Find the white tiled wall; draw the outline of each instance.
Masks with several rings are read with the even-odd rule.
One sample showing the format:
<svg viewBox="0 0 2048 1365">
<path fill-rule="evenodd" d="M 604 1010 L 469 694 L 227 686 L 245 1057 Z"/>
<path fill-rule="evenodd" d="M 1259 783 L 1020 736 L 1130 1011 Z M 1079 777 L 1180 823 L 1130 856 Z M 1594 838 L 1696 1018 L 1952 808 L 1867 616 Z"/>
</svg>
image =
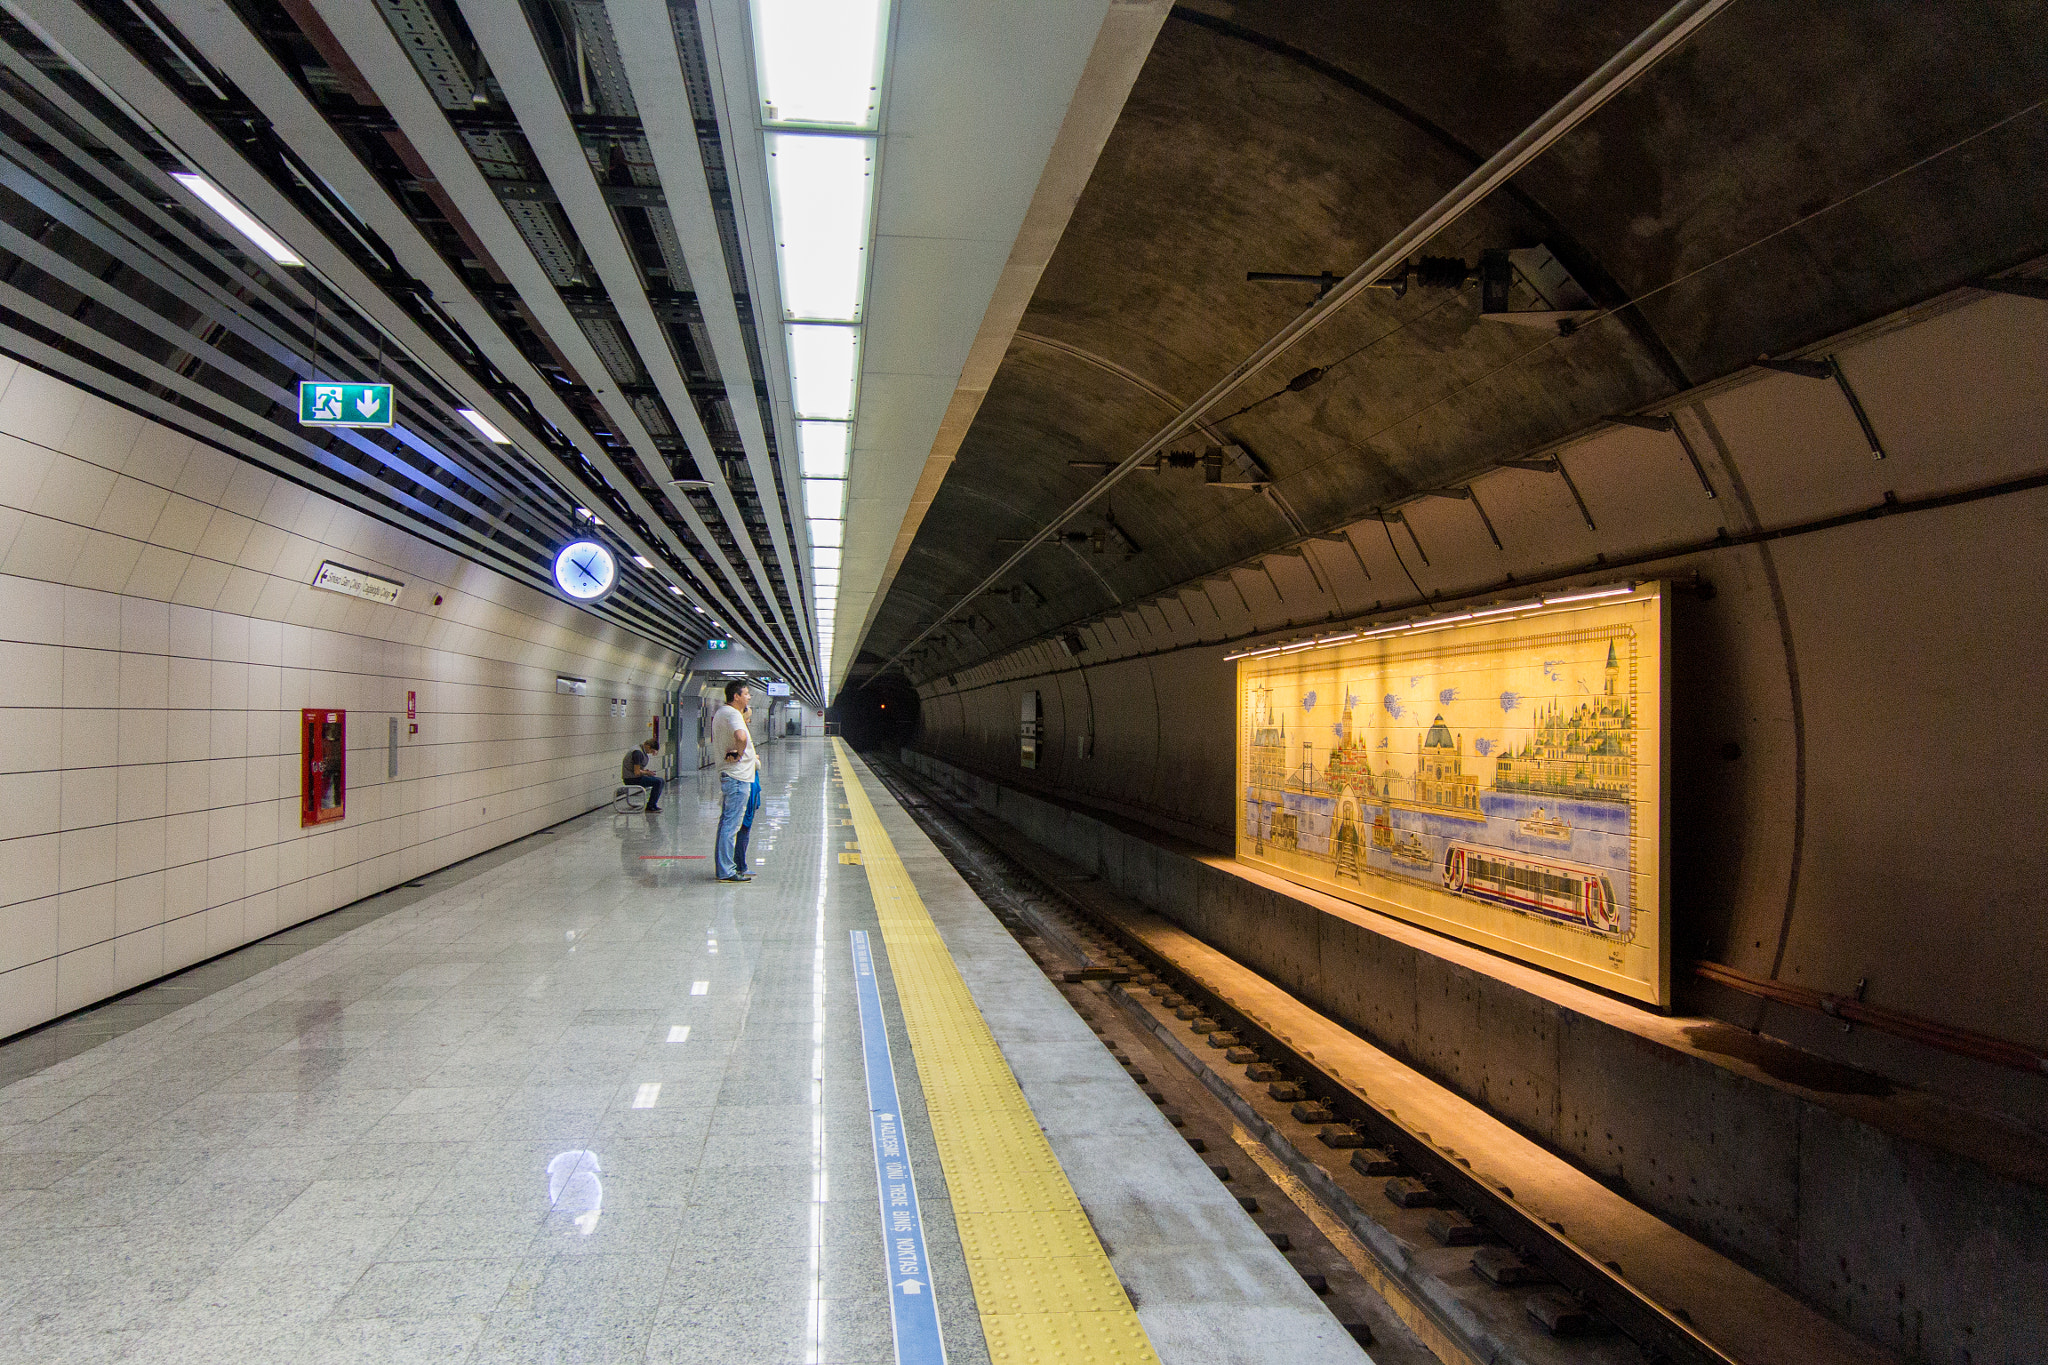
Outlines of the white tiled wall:
<svg viewBox="0 0 2048 1365">
<path fill-rule="evenodd" d="M 497 574 L 16 362 L 0 357 L 0 1037 L 4 1036 L 607 802 L 624 752 L 645 730 L 677 656 Z M 299 828 L 299 708 L 310 706 L 348 710 L 347 818 L 315 829 Z M 327 557 L 407 583 L 395 608 L 310 589 L 314 569 Z M 387 781 L 388 721 L 401 721 L 400 777 Z M 558 672 L 588 678 L 588 696 L 556 693 Z M 404 735 L 406 691 L 418 693 L 419 735 Z M 624 717 L 611 716 L 611 697 L 630 698 Z"/>
</svg>

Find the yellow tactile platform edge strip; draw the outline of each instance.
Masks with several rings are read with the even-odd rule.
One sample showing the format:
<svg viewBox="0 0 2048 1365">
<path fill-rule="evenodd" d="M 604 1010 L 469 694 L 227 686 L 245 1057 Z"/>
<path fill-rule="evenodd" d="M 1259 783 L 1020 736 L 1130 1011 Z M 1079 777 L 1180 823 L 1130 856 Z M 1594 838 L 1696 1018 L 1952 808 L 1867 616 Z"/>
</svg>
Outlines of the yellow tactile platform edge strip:
<svg viewBox="0 0 2048 1365">
<path fill-rule="evenodd" d="M 1100 1362 L 1104 1365 L 1157 1365 L 1158 1358 L 1052 1151 L 863 788 L 843 740 L 833 744 L 888 956 L 993 1365 L 1060 1365 L 1064 1362 Z"/>
</svg>

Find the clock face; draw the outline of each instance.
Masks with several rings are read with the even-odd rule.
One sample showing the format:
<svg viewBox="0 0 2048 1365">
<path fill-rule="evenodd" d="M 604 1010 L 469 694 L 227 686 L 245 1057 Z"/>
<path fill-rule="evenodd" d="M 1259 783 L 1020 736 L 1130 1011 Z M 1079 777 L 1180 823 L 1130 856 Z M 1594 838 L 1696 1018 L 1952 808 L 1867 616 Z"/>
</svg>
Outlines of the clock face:
<svg viewBox="0 0 2048 1365">
<path fill-rule="evenodd" d="M 575 600 L 587 602 L 603 597 L 615 584 L 617 568 L 613 555 L 604 545 L 583 539 L 567 545 L 556 556 L 553 575 L 562 591 Z"/>
</svg>

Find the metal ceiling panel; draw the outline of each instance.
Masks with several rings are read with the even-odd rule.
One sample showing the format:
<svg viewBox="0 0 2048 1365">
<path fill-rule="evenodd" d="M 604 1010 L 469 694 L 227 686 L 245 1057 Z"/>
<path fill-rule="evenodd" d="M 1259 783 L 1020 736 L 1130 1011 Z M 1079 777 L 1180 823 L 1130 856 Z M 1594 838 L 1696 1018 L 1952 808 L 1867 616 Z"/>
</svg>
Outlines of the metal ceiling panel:
<svg viewBox="0 0 2048 1365">
<path fill-rule="evenodd" d="M 55 0 L 39 9 L 37 18 L 63 45 L 81 70 L 91 70 L 110 89 L 118 87 L 143 120 L 173 139 L 180 154 L 281 233 L 337 291 L 366 312 L 405 351 L 494 423 L 516 432 L 524 421 L 474 378 L 439 338 L 428 333 L 297 209 L 296 205 L 235 151 L 202 116 L 76 4 Z M 299 150 L 324 141 L 332 156 L 321 170 L 411 269 L 433 289 L 435 301 L 499 369 L 513 379 L 555 427 L 586 440 L 594 461 L 603 466 L 602 446 L 554 396 L 423 238 L 409 228 L 401 211 L 361 167 L 254 38 L 220 10 L 180 16 L 182 23 L 210 34 L 204 49 L 224 62 L 241 57 L 242 77 L 260 89 L 269 74 L 267 113 Z M 689 563 L 690 554 L 626 480 L 618 477 L 612 488 L 651 528 L 660 528 L 671 550 Z M 566 488 L 576 488 L 581 478 L 545 450 L 533 457 Z M 691 637 L 702 628 L 688 617 L 660 631 L 663 638 Z M 617 526 L 619 537 L 641 554 L 656 553 L 628 526 Z M 730 611 L 737 627 L 747 618 Z M 664 609 L 681 608 L 682 598 Z"/>
<path fill-rule="evenodd" d="M 774 488 L 776 481 L 766 440 L 719 222 L 712 200 L 694 113 L 688 103 L 669 96 L 637 101 L 648 146 L 659 170 L 675 229 L 688 265 L 703 319 L 757 488 Z M 629 82 L 638 89 L 659 93 L 692 88 L 682 64 L 679 44 L 687 39 L 676 32 L 667 0 L 609 0 L 607 7 Z M 790 583 L 808 584 L 808 538 L 803 517 L 795 516 L 795 543 L 785 534 L 779 518 L 770 518 L 770 530 Z M 783 487 L 800 488 L 794 432 L 779 423 L 777 444 L 784 458 Z M 763 281 L 756 275 L 750 291 L 756 318 L 773 320 L 781 314 L 758 306 Z M 806 602 L 798 606 L 803 631 L 815 649 L 811 612 Z M 786 376 L 778 383 L 774 366 L 766 366 L 772 397 L 788 393 Z M 764 354 L 781 352 L 772 334 L 762 338 Z"/>
<path fill-rule="evenodd" d="M 746 526 L 660 322 L 652 312 L 640 272 L 621 239 L 619 227 L 592 170 L 591 162 L 563 104 L 552 73 L 529 25 L 482 0 L 463 0 L 461 7 L 484 54 L 519 119 L 521 125 L 644 366 L 680 430 L 748 565 L 756 574 L 774 622 L 792 648 L 796 645 Z M 656 454 L 647 472 L 680 510 L 688 501 L 674 491 L 668 466 Z"/>
</svg>

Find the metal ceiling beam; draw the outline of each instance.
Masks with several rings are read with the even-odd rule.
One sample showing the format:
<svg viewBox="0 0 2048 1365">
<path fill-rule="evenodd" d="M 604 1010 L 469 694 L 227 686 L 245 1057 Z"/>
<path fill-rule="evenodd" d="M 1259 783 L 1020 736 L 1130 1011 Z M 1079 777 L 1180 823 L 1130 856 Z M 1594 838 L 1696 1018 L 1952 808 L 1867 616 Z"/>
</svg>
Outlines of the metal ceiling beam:
<svg viewBox="0 0 2048 1365">
<path fill-rule="evenodd" d="M 670 9 L 665 0 L 608 0 L 607 10 L 678 239 L 757 490 L 777 488 L 739 313 L 691 107 L 674 93 L 688 89 Z M 794 432 L 778 432 L 778 446 L 787 459 L 781 487 L 793 491 L 799 505 L 789 510 L 798 538 L 793 547 L 778 516 L 769 518 L 770 533 L 788 581 L 804 594 L 811 580 L 799 466 L 792 478 L 787 468 L 798 452 Z M 765 362 L 781 345 L 780 311 L 758 307 L 761 293 L 758 280 L 748 294 L 757 301 L 754 322 L 774 405 L 775 368 Z M 815 658 L 817 652 L 808 597 L 800 596 L 795 605 L 799 627 Z M 720 109 L 725 145 L 742 130 Z"/>
<path fill-rule="evenodd" d="M 793 384 L 779 322 L 783 315 L 764 141 L 760 138 L 750 17 L 746 0 L 674 0 L 679 5 L 694 7 L 717 120 L 727 134 L 722 144 L 737 239 L 758 332 L 765 318 L 777 323 L 761 335 L 761 357 L 771 396 L 771 417 L 775 427 L 786 487 L 800 489 L 802 476 L 793 397 Z M 800 545 L 809 550 L 808 513 L 800 506 L 794 510 Z M 821 691 L 831 676 L 832 660 L 818 656 Z M 735 143 L 732 133 L 745 129 L 750 138 L 745 144 Z M 848 643 L 835 636 L 835 649 Z"/>
<path fill-rule="evenodd" d="M 38 6 L 35 25 L 76 67 L 115 89 L 146 127 L 294 245 L 324 279 L 381 327 L 420 366 L 505 430 L 523 430 L 523 418 L 505 405 L 359 268 L 177 93 L 72 0 L 46 0 Z M 401 265 L 426 284 L 452 315 L 467 296 L 456 276 L 303 98 L 251 35 L 220 10 L 209 16 L 188 0 L 172 0 L 181 29 L 206 34 L 205 50 L 218 62 L 232 55 L 262 59 L 251 70 L 270 73 L 291 99 L 265 114 L 301 153 L 324 140 L 345 157 L 321 171 L 399 255 Z M 481 328 L 458 316 L 487 357 L 527 392 L 556 425 L 573 432 L 580 425 L 494 325 Z M 545 448 L 535 459 L 567 489 L 581 480 Z M 617 533 L 641 554 L 650 550 L 628 526 Z M 685 616 L 671 629 L 686 639 L 696 624 Z M 471 318 L 488 323 L 488 313 L 469 299 Z M 620 494 L 631 502 L 638 496 L 621 478 Z M 243 92 L 256 96 L 265 83 L 258 79 Z M 292 100 L 303 114 L 293 127 Z M 661 523 L 649 507 L 644 514 L 652 525 Z"/>
<path fill-rule="evenodd" d="M 446 194 L 562 354 L 583 375 L 614 428 L 625 435 L 650 482 L 666 488 L 670 475 L 656 444 L 609 373 L 437 102 L 375 7 L 348 0 L 312 0 L 315 7 Z M 739 605 L 718 594 L 715 600 L 736 631 L 749 618 L 768 636 L 733 565 L 689 501 L 666 494 L 736 595 Z M 616 480 L 614 487 L 651 526 L 666 530 L 667 522 L 613 465 L 595 434 L 558 399 L 548 417 Z M 474 318 L 459 319 L 473 339 L 481 333 L 502 336 L 502 328 L 410 223 L 404 231 L 430 253 L 448 284 L 435 283 L 434 299 L 453 313 L 458 300 L 473 305 Z M 333 149 L 373 187 L 376 198 L 389 203 L 389 195 L 302 96 L 305 115 L 322 126 Z M 520 355 L 514 367 L 492 356 L 500 371 L 532 377 L 516 381 L 538 405 L 543 394 L 556 400 L 552 386 Z M 174 10 L 203 9 L 198 0 L 168 0 Z M 332 156 L 310 161 L 325 174 L 338 165 Z M 764 642 L 756 646 L 779 660 L 784 652 Z M 672 546 L 685 562 L 695 558 L 677 542 Z M 372 226 L 391 240 L 386 228 L 373 222 Z M 434 278 L 408 263 L 422 278 Z M 241 28 L 246 43 L 257 42 Z"/>
<path fill-rule="evenodd" d="M 460 7 L 484 55 L 519 120 L 520 127 L 556 192 L 557 200 L 599 276 L 640 359 L 680 431 L 749 568 L 753 570 L 774 623 L 791 649 L 800 652 L 700 417 L 663 324 L 655 317 L 637 261 L 633 257 L 566 108 L 539 42 L 521 13 L 489 0 L 460 0 Z M 655 451 L 648 475 L 683 516 L 688 499 L 675 490 L 666 464 Z M 756 487 L 766 509 L 777 495 L 772 482 L 764 489 Z"/>
<path fill-rule="evenodd" d="M 666 521 L 611 462 L 597 438 L 530 363 L 412 220 L 275 62 L 263 45 L 226 11 L 185 0 L 168 0 L 167 7 L 182 30 L 204 42 L 210 56 L 302 157 L 336 188 L 397 258 L 401 267 L 427 286 L 436 305 L 448 314 L 498 371 L 527 395 L 543 417 L 578 445 L 631 510 L 645 522 L 679 560 L 701 575 L 703 570 Z M 351 277 L 341 289 L 413 352 L 442 356 L 447 366 L 421 364 L 506 432 L 524 430 L 524 420 L 475 380 L 438 340 L 422 330 L 341 256 L 338 265 L 325 271 L 329 278 Z M 710 584 L 706 595 L 685 579 L 682 600 L 727 619 L 730 629 L 768 656 L 781 659 L 781 651 L 752 635 L 746 624 L 754 613 L 740 611 Z M 274 190 L 243 167 L 238 176 L 249 183 L 247 195 L 238 185 L 227 187 L 278 229 L 294 219 L 315 233 Z M 583 479 L 542 444 L 535 455 L 530 440 L 519 447 L 566 489 L 575 490 Z M 640 554 L 660 558 L 628 525 L 612 528 Z M 723 565 L 707 529 L 693 516 L 693 532 Z M 418 84 L 407 61 L 405 73 L 438 120 L 438 107 Z M 686 615 L 682 632 L 690 636 L 701 625 Z M 381 20 L 370 14 L 376 30 L 395 46 Z M 464 153 L 458 165 L 474 172 L 474 164 Z M 518 260 L 533 261 L 521 240 Z M 570 341 L 584 341 L 579 328 Z"/>
<path fill-rule="evenodd" d="M 193 267 L 195 257 L 209 263 L 225 278 L 248 279 L 222 251 L 206 242 L 101 159 L 109 148 L 145 180 L 164 182 L 163 170 L 11 45 L 0 43 L 0 62 L 40 98 L 97 141 L 91 149 L 11 95 L 0 91 L 0 107 L 102 188 L 98 195 L 64 170 L 0 137 L 0 149 L 20 170 L 0 164 L 0 181 L 110 256 L 123 261 L 199 314 L 290 371 L 311 377 L 312 366 L 295 339 L 270 318 Z M 441 443 L 491 472 L 479 472 L 417 438 L 407 427 L 394 426 L 389 434 L 469 485 L 510 508 L 519 501 L 494 480 L 516 481 L 528 501 L 537 496 L 567 517 L 566 493 L 528 468 L 507 462 L 472 432 L 449 423 L 432 403 L 417 406 Z M 160 232 L 153 235 L 122 215 L 98 211 L 110 198 L 126 205 Z M 401 367 L 396 383 L 416 404 L 423 386 Z M 289 314 L 293 309 L 270 289 L 245 289 Z M 191 257 L 182 256 L 171 243 L 183 244 Z"/>
</svg>

